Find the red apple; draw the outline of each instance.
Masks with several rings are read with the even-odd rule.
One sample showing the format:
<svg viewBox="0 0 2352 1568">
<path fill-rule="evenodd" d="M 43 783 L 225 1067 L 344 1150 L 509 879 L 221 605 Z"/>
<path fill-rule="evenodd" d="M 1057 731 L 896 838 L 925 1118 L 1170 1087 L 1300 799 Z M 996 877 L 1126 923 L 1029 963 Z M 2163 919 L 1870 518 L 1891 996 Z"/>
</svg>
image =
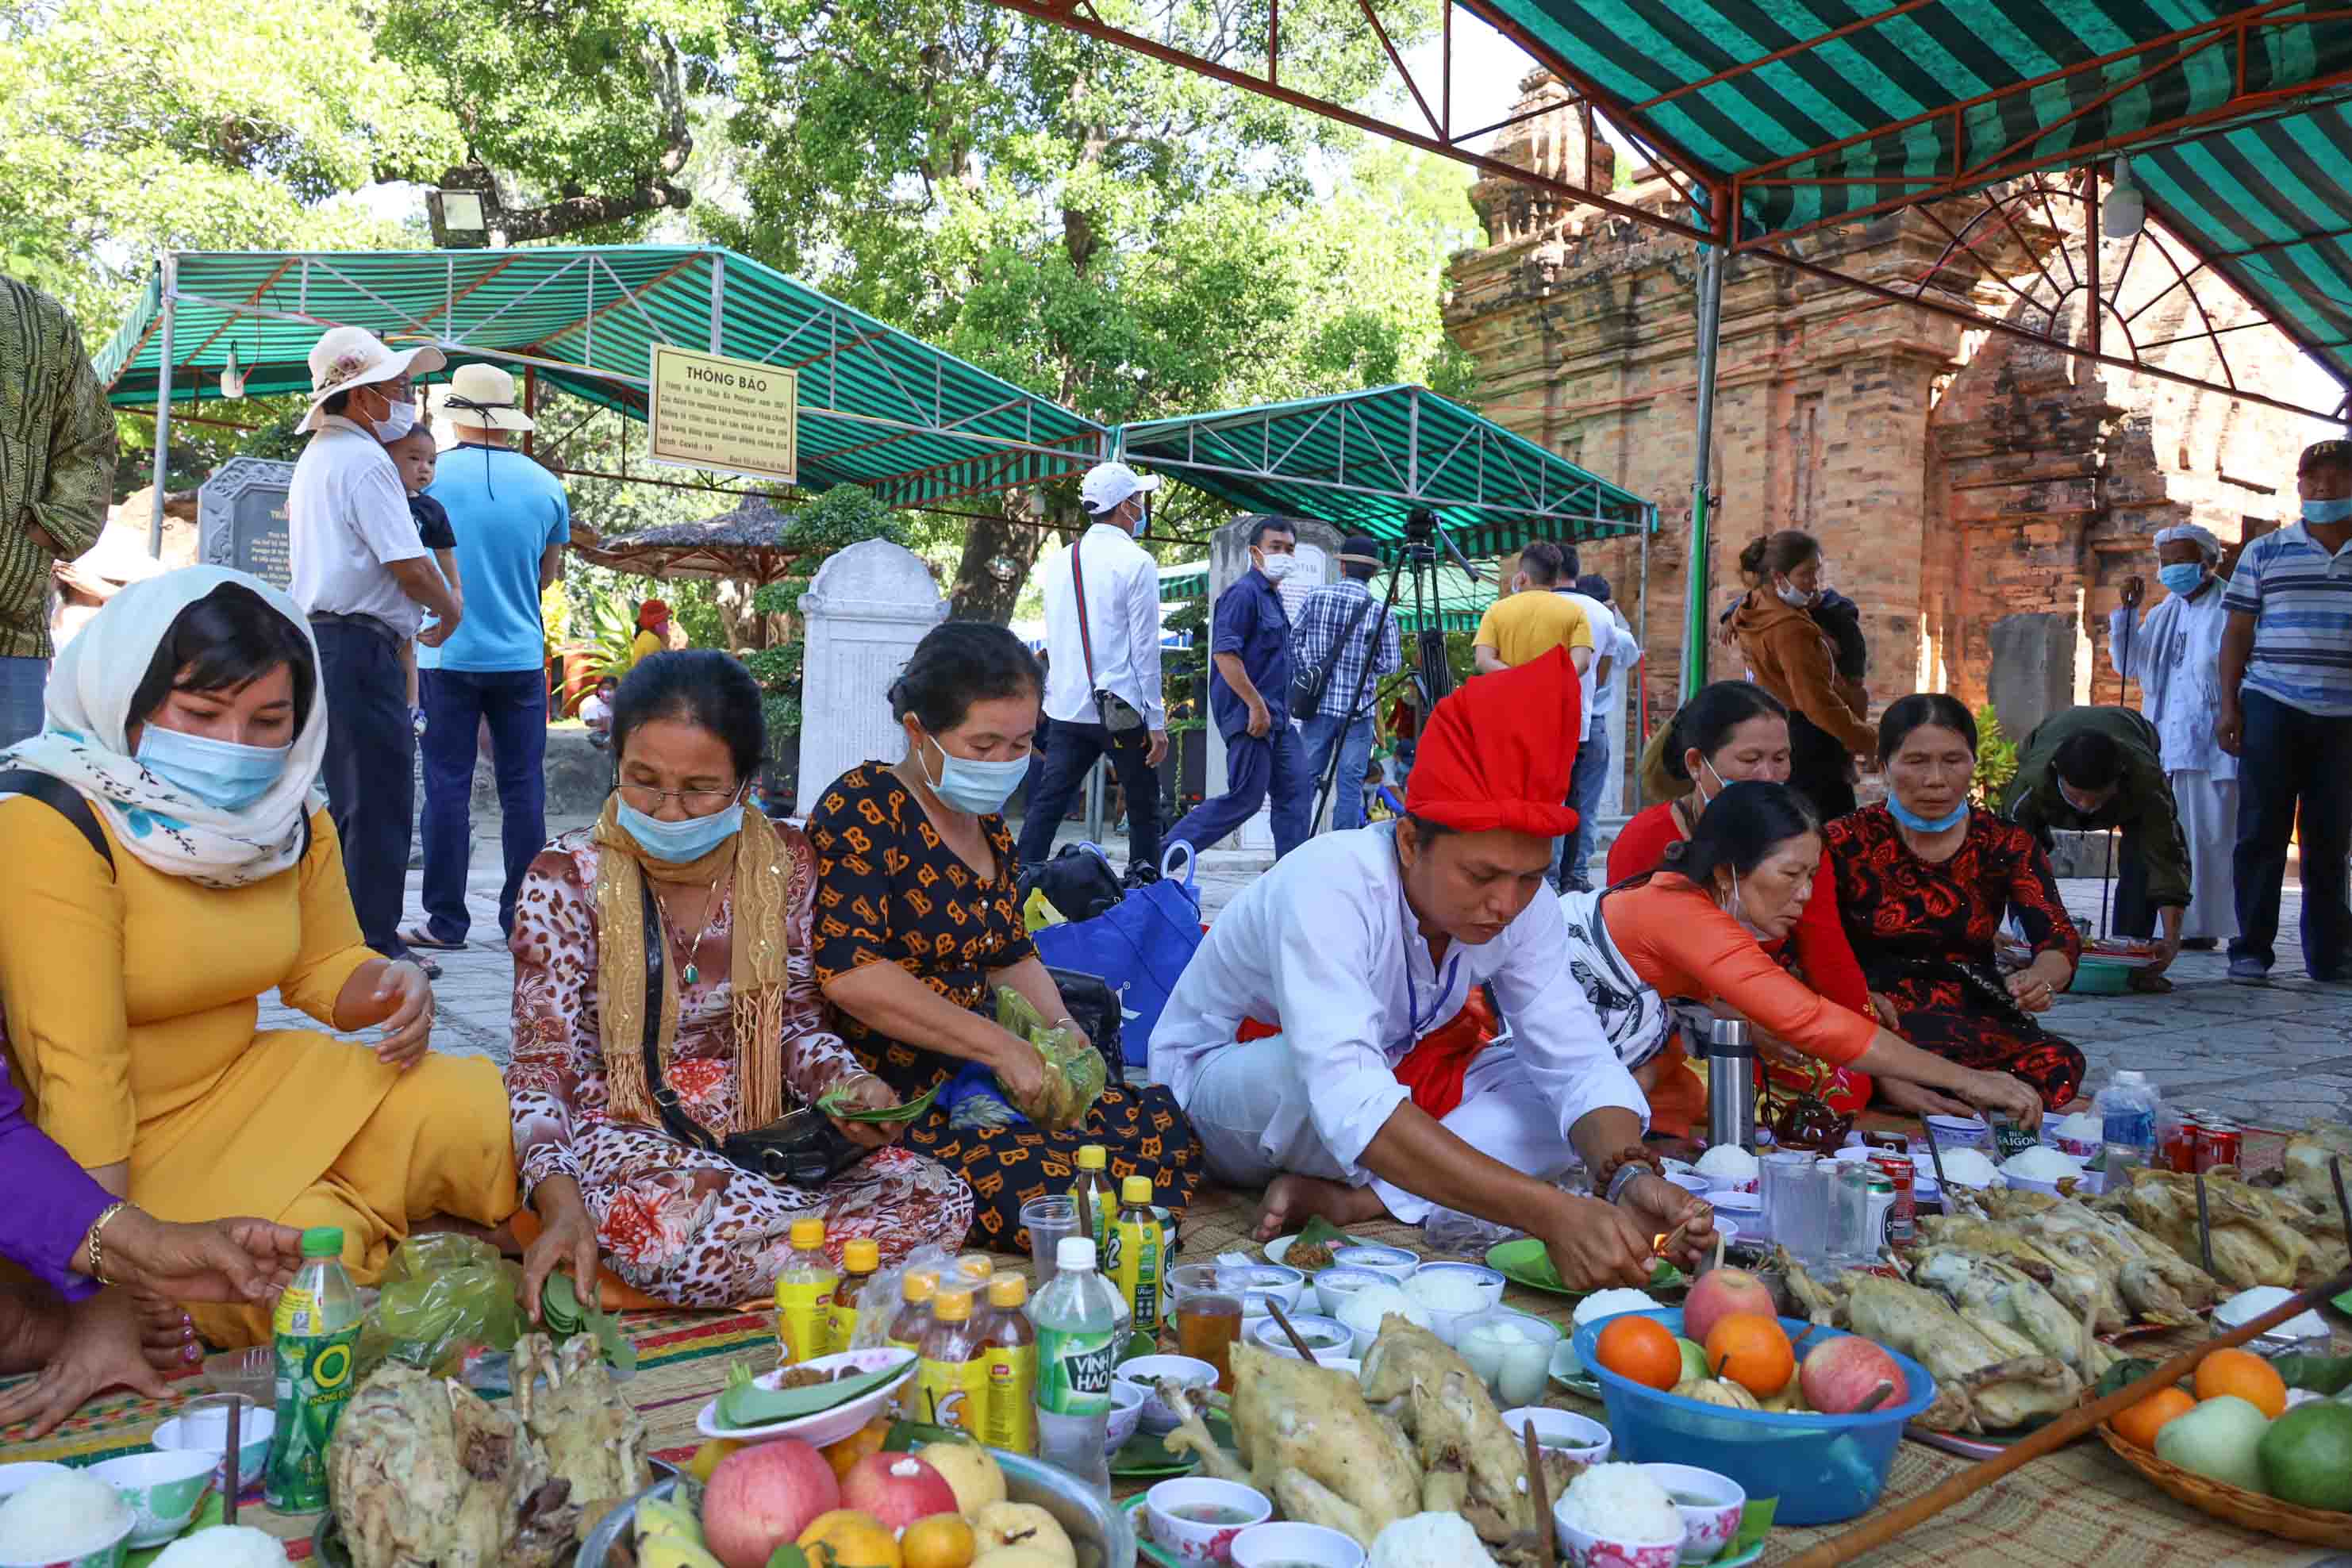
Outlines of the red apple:
<svg viewBox="0 0 2352 1568">
<path fill-rule="evenodd" d="M 1814 1348 L 1804 1359 L 1799 1373 L 1800 1386 L 1807 1405 L 1817 1413 L 1847 1415 L 1860 1408 L 1883 1384 L 1891 1391 L 1876 1404 L 1876 1409 L 1897 1404 L 1907 1397 L 1907 1383 L 1902 1369 L 1882 1347 L 1863 1336 L 1850 1334 L 1831 1339 Z"/>
<path fill-rule="evenodd" d="M 819 1515 L 841 1506 L 841 1486 L 822 1453 L 803 1441 L 788 1438 L 746 1447 L 721 1461 L 711 1473 L 703 1505 L 703 1522 L 709 1550 L 728 1568 L 763 1568 L 778 1545 L 794 1542 Z"/>
<path fill-rule="evenodd" d="M 1715 1325 L 1724 1318 L 1741 1313 L 1753 1313 L 1777 1319 L 1777 1309 L 1769 1288 L 1757 1276 L 1737 1268 L 1718 1267 L 1701 1275 L 1689 1290 L 1685 1305 L 1683 1336 L 1703 1345 Z"/>
<path fill-rule="evenodd" d="M 928 1516 L 960 1512 L 955 1492 L 944 1476 L 925 1459 L 905 1453 L 875 1453 L 863 1458 L 850 1469 L 842 1488 L 842 1506 L 868 1513 L 895 1532 Z"/>
</svg>

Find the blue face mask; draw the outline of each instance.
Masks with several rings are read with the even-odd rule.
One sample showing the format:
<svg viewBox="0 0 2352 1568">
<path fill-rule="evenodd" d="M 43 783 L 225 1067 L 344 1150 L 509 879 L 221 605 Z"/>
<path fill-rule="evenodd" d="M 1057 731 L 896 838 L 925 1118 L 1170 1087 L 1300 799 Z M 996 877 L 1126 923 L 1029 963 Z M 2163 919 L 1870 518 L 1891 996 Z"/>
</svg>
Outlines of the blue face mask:
<svg viewBox="0 0 2352 1568">
<path fill-rule="evenodd" d="M 151 723 L 146 725 L 134 755 L 150 772 L 211 805 L 226 811 L 240 811 L 262 798 L 282 775 L 291 745 L 272 748 L 253 746 L 204 737 Z"/>
<path fill-rule="evenodd" d="M 2352 519 L 2352 498 L 2332 500 L 2304 500 L 2301 505 L 2301 514 L 2303 521 L 2325 525 L 2339 523 Z"/>
<path fill-rule="evenodd" d="M 672 822 L 654 817 L 631 806 L 625 799 L 617 802 L 617 822 L 647 855 L 668 863 L 682 864 L 698 860 L 741 830 L 743 807 L 740 800 L 709 816 Z"/>
<path fill-rule="evenodd" d="M 2158 574 L 2160 582 L 2171 594 L 2184 595 L 2195 591 L 2204 581 L 2205 569 L 2200 563 L 2178 563 L 2160 565 Z"/>
<path fill-rule="evenodd" d="M 1955 827 L 1967 819 L 1970 808 L 1966 801 L 1962 801 L 1944 818 L 1927 819 L 1908 809 L 1891 793 L 1885 802 L 1888 810 L 1901 825 L 1916 832 L 1926 833 L 1941 833 Z"/>
<path fill-rule="evenodd" d="M 939 750 L 941 761 L 936 779 L 926 766 L 923 777 L 942 803 L 956 810 L 983 816 L 999 811 L 1026 776 L 1030 761 L 1026 756 L 1007 761 L 991 762 L 960 757 L 947 752 L 934 738 L 930 743 Z"/>
</svg>

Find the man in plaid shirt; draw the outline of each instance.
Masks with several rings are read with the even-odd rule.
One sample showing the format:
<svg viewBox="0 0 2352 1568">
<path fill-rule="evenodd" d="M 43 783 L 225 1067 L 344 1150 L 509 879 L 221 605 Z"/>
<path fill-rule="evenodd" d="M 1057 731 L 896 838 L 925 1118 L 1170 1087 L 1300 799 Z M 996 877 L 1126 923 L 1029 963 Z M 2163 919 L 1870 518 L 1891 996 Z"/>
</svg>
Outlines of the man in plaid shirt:
<svg viewBox="0 0 2352 1568">
<path fill-rule="evenodd" d="M 1317 711 L 1299 713 L 1310 775 L 1319 781 L 1336 746 L 1340 755 L 1330 822 L 1336 829 L 1364 826 L 1363 788 L 1372 749 L 1378 681 L 1403 667 L 1395 619 L 1371 595 L 1367 584 L 1380 567 L 1377 541 L 1362 535 L 1346 538 L 1339 559 L 1344 575 L 1340 582 L 1316 589 L 1304 600 L 1292 633 L 1293 668 L 1328 667 L 1330 673 Z"/>
</svg>

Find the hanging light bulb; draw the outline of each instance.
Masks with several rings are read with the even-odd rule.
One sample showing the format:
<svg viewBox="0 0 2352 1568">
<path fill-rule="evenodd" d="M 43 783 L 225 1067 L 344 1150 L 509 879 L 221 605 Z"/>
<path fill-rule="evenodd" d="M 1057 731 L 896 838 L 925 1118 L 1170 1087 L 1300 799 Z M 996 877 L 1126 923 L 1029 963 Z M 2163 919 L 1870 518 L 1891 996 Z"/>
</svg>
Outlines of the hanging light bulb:
<svg viewBox="0 0 2352 1568">
<path fill-rule="evenodd" d="M 2121 240 L 2133 237 L 2140 232 L 2146 222 L 2146 202 L 2131 175 L 2127 159 L 2118 157 L 2116 162 L 2113 184 L 2102 205 L 2102 231 L 2105 238 Z"/>
<path fill-rule="evenodd" d="M 239 363 L 233 340 L 227 346 L 226 364 L 220 377 L 220 391 L 225 399 L 240 399 L 246 395 L 246 374 Z"/>
</svg>

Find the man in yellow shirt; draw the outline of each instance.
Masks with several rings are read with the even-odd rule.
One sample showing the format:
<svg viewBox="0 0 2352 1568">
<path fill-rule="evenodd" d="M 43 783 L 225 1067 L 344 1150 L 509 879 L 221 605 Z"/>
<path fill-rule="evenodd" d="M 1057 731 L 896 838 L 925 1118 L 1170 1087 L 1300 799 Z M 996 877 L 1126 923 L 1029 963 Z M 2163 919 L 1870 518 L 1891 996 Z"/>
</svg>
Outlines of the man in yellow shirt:
<svg viewBox="0 0 2352 1568">
<path fill-rule="evenodd" d="M 1556 591 L 1566 571 L 1564 552 L 1555 543 L 1539 541 L 1528 543 L 1521 552 L 1510 595 L 1498 600 L 1486 611 L 1475 637 L 1474 656 L 1480 675 L 1530 663 L 1556 647 L 1565 647 L 1580 677 L 1590 668 L 1594 654 L 1593 632 L 1587 616 L 1574 600 Z"/>
</svg>

